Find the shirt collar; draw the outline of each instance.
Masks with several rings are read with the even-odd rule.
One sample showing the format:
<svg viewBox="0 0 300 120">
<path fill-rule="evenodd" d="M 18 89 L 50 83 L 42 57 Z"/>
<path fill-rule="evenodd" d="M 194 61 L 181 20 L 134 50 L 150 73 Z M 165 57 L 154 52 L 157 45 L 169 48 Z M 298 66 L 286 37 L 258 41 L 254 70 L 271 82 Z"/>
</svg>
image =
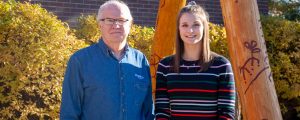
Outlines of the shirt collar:
<svg viewBox="0 0 300 120">
<path fill-rule="evenodd" d="M 100 40 L 99 38 L 98 45 L 103 53 L 106 55 L 109 55 L 109 51 L 110 51 L 108 47 L 104 42 L 102 38 Z"/>
<path fill-rule="evenodd" d="M 101 50 L 104 54 L 110 56 L 108 55 L 112 54 L 112 50 L 105 44 L 102 38 L 100 38 L 98 44 L 98 45 L 101 49 Z M 127 42 L 124 48 L 124 50 L 122 54 L 125 55 L 129 50 L 129 46 Z"/>
</svg>

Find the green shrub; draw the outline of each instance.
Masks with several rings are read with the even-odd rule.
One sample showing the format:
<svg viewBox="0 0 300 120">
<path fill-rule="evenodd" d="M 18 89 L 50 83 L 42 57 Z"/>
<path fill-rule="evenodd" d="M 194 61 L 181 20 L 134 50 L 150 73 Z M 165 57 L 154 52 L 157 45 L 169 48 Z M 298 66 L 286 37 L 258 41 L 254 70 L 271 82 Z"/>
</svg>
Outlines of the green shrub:
<svg viewBox="0 0 300 120">
<path fill-rule="evenodd" d="M 155 32 L 153 28 L 151 27 L 144 27 L 136 25 L 133 25 L 131 29 L 130 33 L 128 37 L 128 44 L 134 48 L 138 49 L 139 50 L 144 53 L 146 57 L 150 60 L 151 51 L 152 47 L 151 46 L 154 36 L 154 32 Z"/>
<path fill-rule="evenodd" d="M 279 18 L 273 17 L 262 17 L 262 25 L 268 53 L 276 89 L 281 109 L 284 119 L 296 119 L 296 118 L 300 119 L 300 23 L 290 21 Z"/>
<path fill-rule="evenodd" d="M 67 60 L 74 51 L 85 46 L 84 42 L 76 39 L 75 35 L 72 35 L 69 29 L 53 15 L 49 13 L 38 5 L 32 5 L 27 3 L 23 4 L 14 2 L 6 2 L 0 1 L 0 72 L 0 119 L 45 119 L 58 118 L 61 98 L 61 85 Z"/>
<path fill-rule="evenodd" d="M 211 50 L 228 58 L 229 58 L 229 54 L 227 44 L 226 36 L 226 32 L 225 28 L 219 25 L 213 24 L 211 23 L 209 24 L 210 28 L 210 38 L 211 44 L 210 42 Z"/>
<path fill-rule="evenodd" d="M 75 34 L 77 38 L 85 40 L 88 44 L 93 44 L 97 42 L 99 40 L 101 33 L 96 21 L 96 16 L 94 15 L 90 15 L 86 16 L 82 15 L 77 19 L 78 25 L 75 30 Z"/>
</svg>

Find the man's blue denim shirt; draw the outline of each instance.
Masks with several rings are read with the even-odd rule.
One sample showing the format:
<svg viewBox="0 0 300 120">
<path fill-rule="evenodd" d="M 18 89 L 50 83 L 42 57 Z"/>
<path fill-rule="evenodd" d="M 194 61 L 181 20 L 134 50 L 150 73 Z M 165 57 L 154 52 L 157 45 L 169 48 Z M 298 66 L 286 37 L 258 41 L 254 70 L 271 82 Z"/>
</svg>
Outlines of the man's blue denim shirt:
<svg viewBox="0 0 300 120">
<path fill-rule="evenodd" d="M 118 61 L 112 54 L 112 53 L 102 39 L 98 43 L 77 51 L 69 60 L 63 84 L 62 101 L 60 115 L 60 119 L 65 120 L 77 120 L 75 119 L 87 120 L 153 120 L 152 109 L 153 110 L 151 88 L 151 79 L 148 61 L 144 55 L 139 51 L 129 47 L 125 47 L 124 56 Z"/>
</svg>

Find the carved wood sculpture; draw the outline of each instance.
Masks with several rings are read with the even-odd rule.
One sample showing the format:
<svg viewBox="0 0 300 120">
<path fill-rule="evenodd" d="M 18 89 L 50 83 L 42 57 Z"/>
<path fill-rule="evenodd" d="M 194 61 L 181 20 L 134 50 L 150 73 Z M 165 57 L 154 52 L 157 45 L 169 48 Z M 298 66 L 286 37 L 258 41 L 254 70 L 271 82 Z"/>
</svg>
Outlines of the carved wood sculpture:
<svg viewBox="0 0 300 120">
<path fill-rule="evenodd" d="M 153 94 L 155 92 L 155 88 L 156 82 L 155 78 L 156 76 L 156 72 L 157 66 L 160 60 L 164 57 L 173 54 L 176 34 L 176 23 L 177 15 L 180 9 L 186 4 L 186 0 L 160 0 L 157 18 L 156 25 L 156 32 L 155 30 L 154 40 L 152 44 L 152 48 L 150 62 L 151 67 L 150 68 L 151 70 Z"/>
<path fill-rule="evenodd" d="M 242 109 L 243 119 L 248 120 L 282 120 L 282 118 L 275 89 L 268 58 L 264 39 L 260 21 L 259 13 L 256 0 L 221 0 L 222 13 L 224 20 L 231 59 L 230 59 L 233 66 L 234 73 L 238 92 L 238 95 L 242 105 Z"/>
</svg>

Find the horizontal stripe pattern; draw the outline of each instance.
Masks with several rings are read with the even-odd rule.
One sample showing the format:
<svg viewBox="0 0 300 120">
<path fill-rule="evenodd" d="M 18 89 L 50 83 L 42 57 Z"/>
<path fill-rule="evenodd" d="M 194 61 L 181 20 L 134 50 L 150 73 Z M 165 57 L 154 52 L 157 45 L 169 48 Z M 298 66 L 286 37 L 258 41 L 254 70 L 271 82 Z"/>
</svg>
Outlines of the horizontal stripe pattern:
<svg viewBox="0 0 300 120">
<path fill-rule="evenodd" d="M 168 57 L 162 60 L 161 60 L 158 66 L 156 77 L 157 82 L 156 86 L 155 113 L 156 119 L 166 119 L 187 120 L 185 119 L 194 120 L 199 120 L 203 119 L 207 120 L 224 119 L 234 119 L 235 97 L 235 87 L 231 65 L 228 60 L 223 57 L 220 57 L 214 61 L 207 71 L 203 72 L 197 72 L 202 67 L 198 65 L 196 61 L 186 61 L 182 60 L 180 63 L 180 73 L 176 73 L 172 72 L 170 62 L 171 64 L 170 57 Z"/>
</svg>

